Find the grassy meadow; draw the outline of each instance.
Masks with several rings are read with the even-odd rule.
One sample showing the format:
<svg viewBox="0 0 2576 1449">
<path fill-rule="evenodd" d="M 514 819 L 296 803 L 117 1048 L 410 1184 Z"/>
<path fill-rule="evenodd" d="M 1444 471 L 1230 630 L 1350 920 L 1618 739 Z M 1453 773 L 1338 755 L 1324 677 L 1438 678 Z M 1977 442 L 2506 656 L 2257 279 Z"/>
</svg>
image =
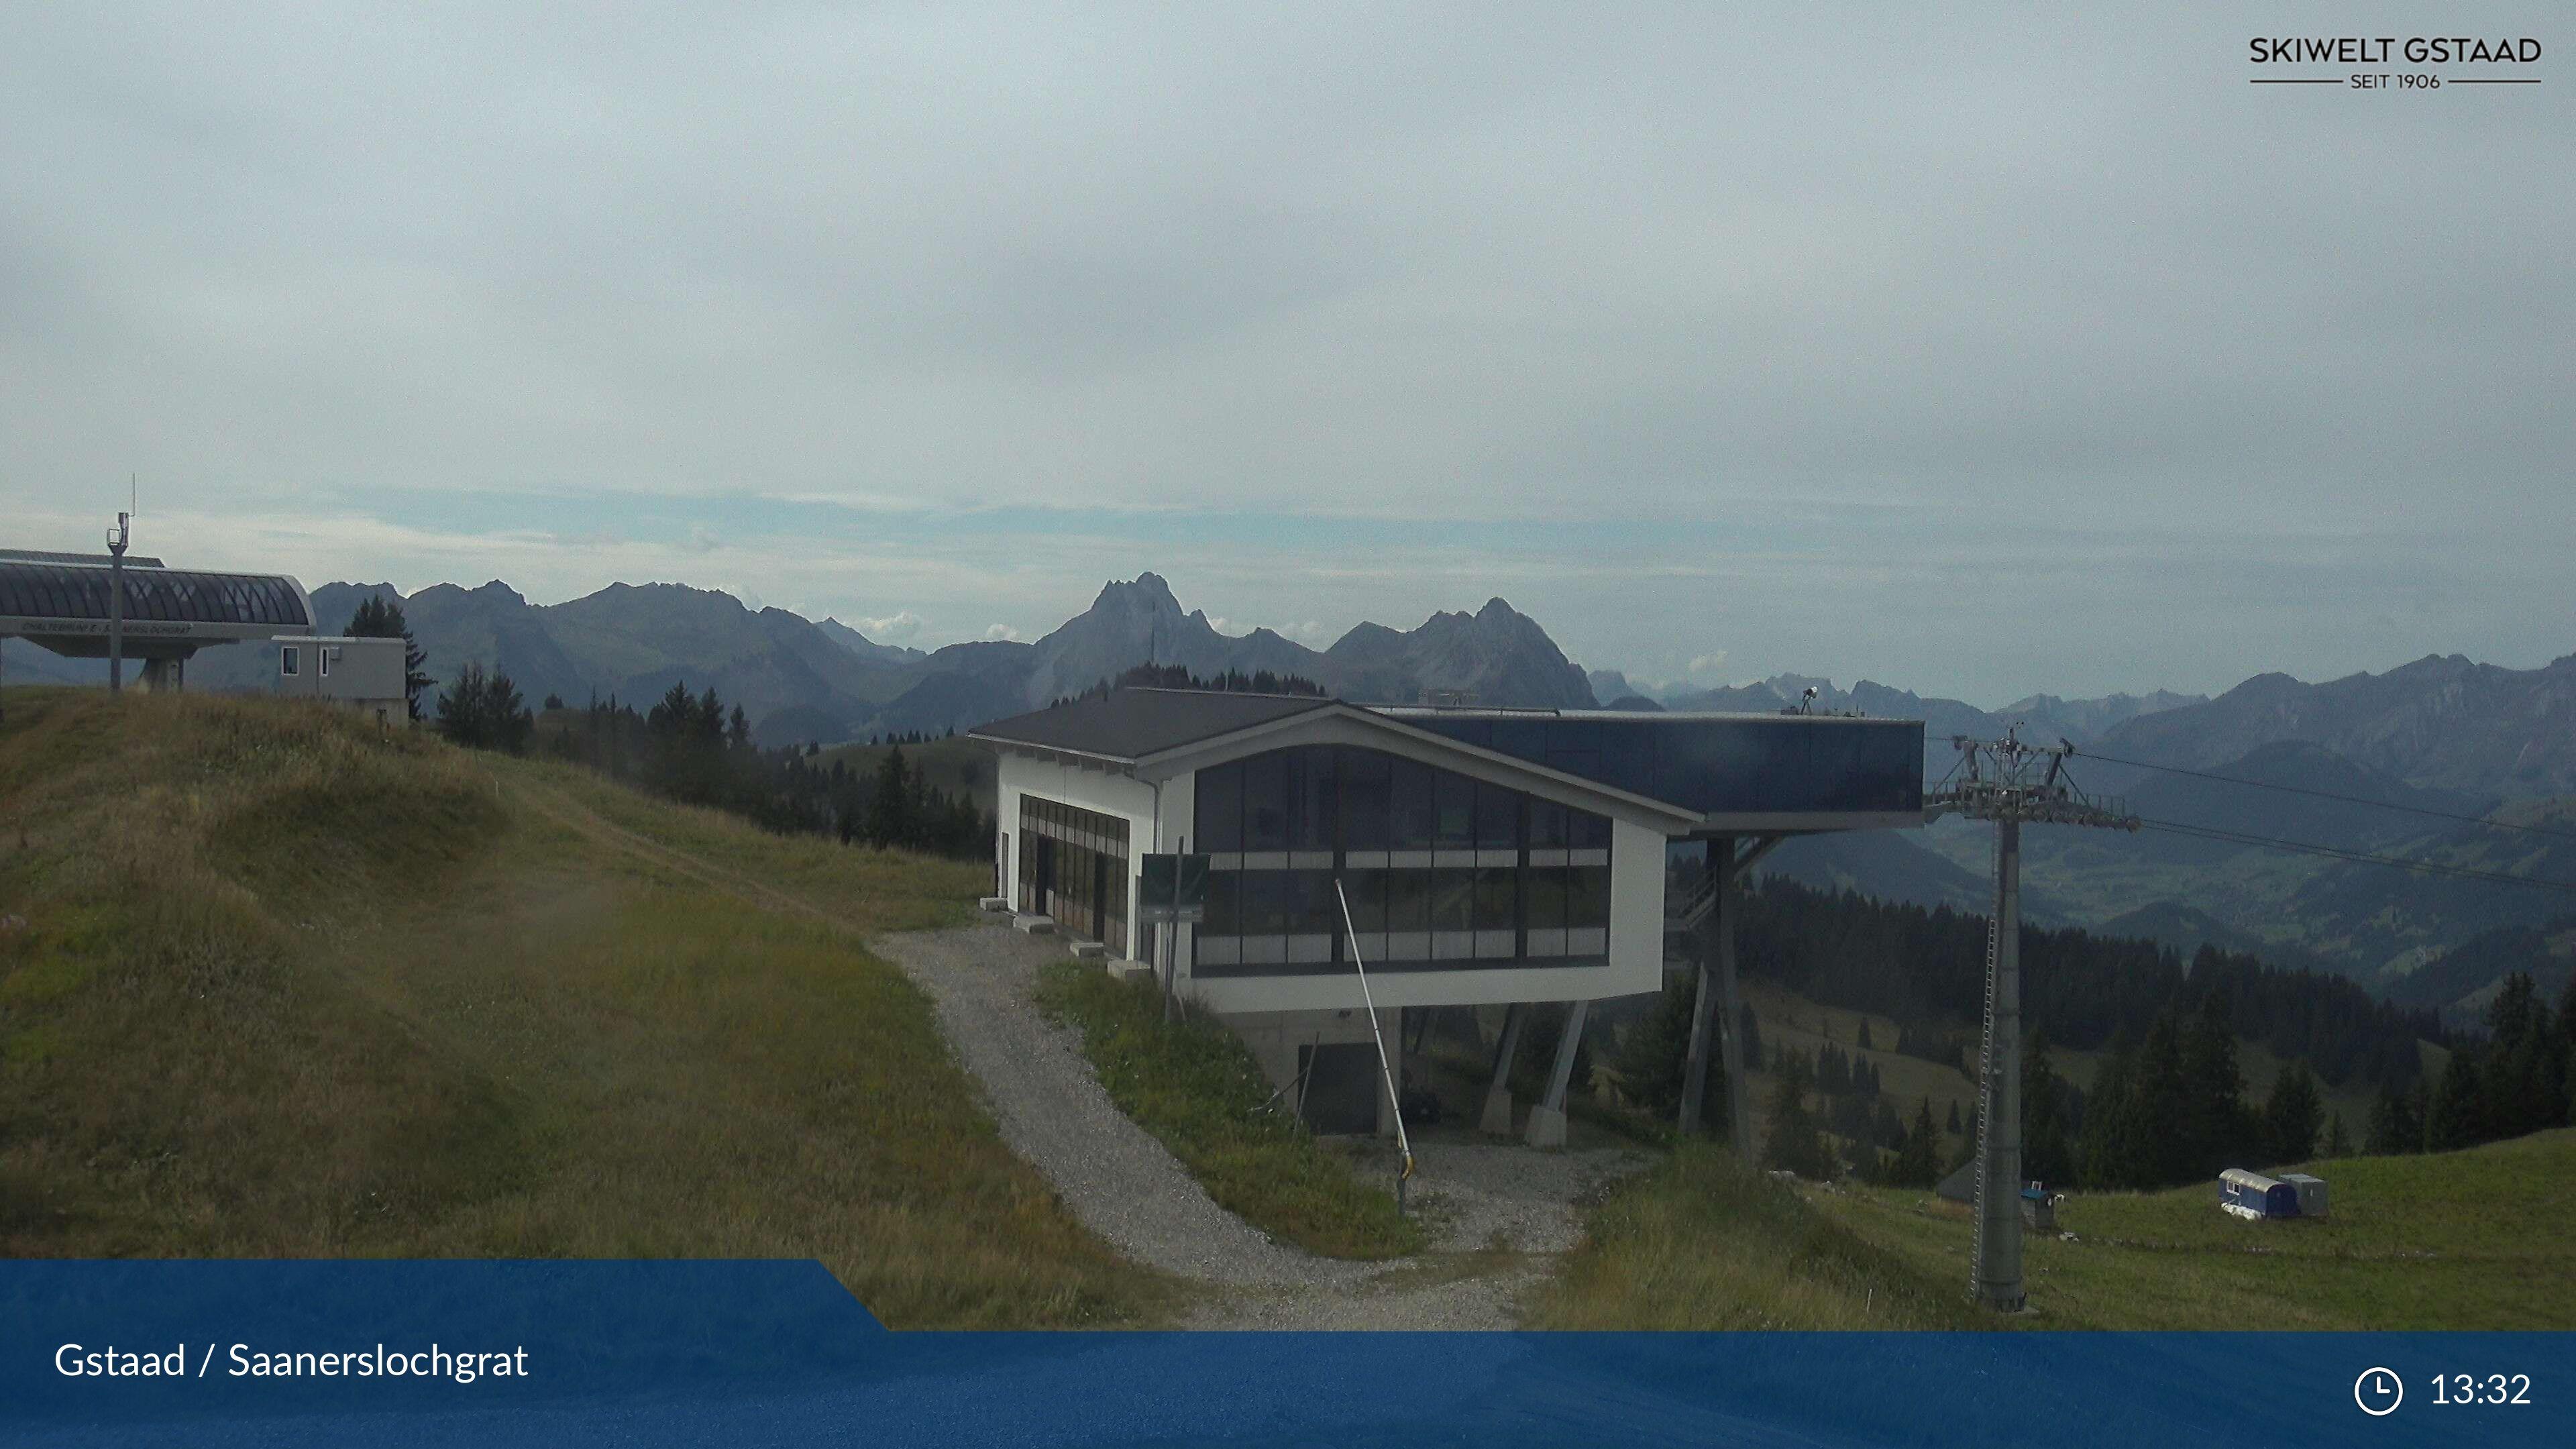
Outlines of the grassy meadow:
<svg viewBox="0 0 2576 1449">
<path fill-rule="evenodd" d="M 2058 1229 L 2075 1237 L 2026 1237 L 2026 1273 L 2036 1326 L 2135 1329 L 2229 1328 L 2356 1329 L 2566 1329 L 2576 1326 L 2576 1249 L 2576 1129 L 2561 1129 L 2454 1153 L 2324 1160 L 2299 1166 L 2329 1181 L 2333 1209 L 2325 1221 L 2246 1222 L 2217 1210 L 2214 1185 L 2193 1185 L 2161 1192 L 2077 1195 L 2060 1206 Z M 1966 1208 L 1914 1191 L 1859 1189 L 1809 1195 L 1820 1213 L 1922 1272 L 1966 1283 L 1969 1225 Z"/>
<path fill-rule="evenodd" d="M 939 1038 L 927 999 L 860 945 L 865 933 L 955 920 L 985 883 L 985 867 L 768 835 L 717 813 L 668 806 L 567 766 L 465 753 L 429 737 L 298 702 L 11 688 L 0 748 L 0 1253 L 22 1256 L 778 1256 L 819 1258 L 890 1325 L 963 1327 L 1116 1324 L 1154 1316 L 1170 1290 L 1081 1229 L 1034 1171 L 1007 1151 Z"/>
</svg>

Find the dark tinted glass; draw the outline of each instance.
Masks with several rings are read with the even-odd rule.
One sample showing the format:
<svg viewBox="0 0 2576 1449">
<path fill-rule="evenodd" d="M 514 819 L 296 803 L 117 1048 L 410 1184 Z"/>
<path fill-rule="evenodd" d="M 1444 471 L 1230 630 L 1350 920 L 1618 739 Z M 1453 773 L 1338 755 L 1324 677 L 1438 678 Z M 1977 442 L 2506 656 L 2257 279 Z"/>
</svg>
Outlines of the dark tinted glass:
<svg viewBox="0 0 2576 1449">
<path fill-rule="evenodd" d="M 1210 871 L 1209 875 L 1204 919 L 1199 929 L 1209 935 L 1224 936 L 1239 935 L 1241 926 L 1239 887 L 1242 873 L 1234 871 Z"/>
<path fill-rule="evenodd" d="M 1299 870 L 1286 872 L 1288 895 L 1286 905 L 1289 931 L 1304 934 L 1340 934 L 1343 930 L 1339 903 L 1335 895 L 1333 873 L 1328 870 Z"/>
<path fill-rule="evenodd" d="M 1390 848 L 1409 850 L 1432 848 L 1435 836 L 1432 781 L 1434 772 L 1429 766 L 1411 760 L 1395 759 L 1391 761 L 1394 808 L 1394 839 Z"/>
<path fill-rule="evenodd" d="M 1208 852 L 1234 852 L 1242 850 L 1241 765 L 1237 762 L 1207 768 L 1196 773 L 1193 849 Z"/>
<path fill-rule="evenodd" d="M 1507 867 L 1480 867 L 1475 873 L 1473 923 L 1475 930 L 1486 931 L 1515 929 L 1515 869 Z"/>
<path fill-rule="evenodd" d="M 1567 920 L 1568 927 L 1598 927 L 1607 925 L 1609 916 L 1609 869 L 1605 867 L 1575 867 L 1568 870 Z"/>
<path fill-rule="evenodd" d="M 1341 879 L 1356 930 L 1365 934 L 1386 930 L 1386 872 L 1363 870 L 1344 873 Z"/>
<path fill-rule="evenodd" d="M 1533 848 L 1564 848 L 1567 844 L 1567 807 L 1557 803 L 1533 798 L 1529 803 L 1529 845 Z"/>
<path fill-rule="evenodd" d="M 1341 828 L 1344 849 L 1372 851 L 1390 849 L 1392 800 L 1389 757 L 1380 752 L 1346 747 L 1338 752 L 1341 775 Z"/>
<path fill-rule="evenodd" d="M 1568 838 L 1571 849 L 1606 848 L 1611 844 L 1611 822 L 1607 817 L 1571 809 L 1568 813 Z"/>
<path fill-rule="evenodd" d="M 1430 871 L 1426 869 L 1403 869 L 1388 872 L 1387 907 L 1387 928 L 1390 932 L 1430 930 Z"/>
<path fill-rule="evenodd" d="M 1519 793 L 1489 782 L 1478 782 L 1476 790 L 1476 844 L 1481 849 L 1508 849 L 1518 846 L 1520 814 L 1523 798 Z"/>
<path fill-rule="evenodd" d="M 1334 750 L 1329 747 L 1309 747 L 1293 752 L 1294 807 L 1291 818 L 1291 849 L 1302 851 L 1327 851 L 1335 848 L 1335 821 L 1337 798 L 1334 780 Z"/>
<path fill-rule="evenodd" d="M 1443 848 L 1472 847 L 1475 837 L 1475 804 L 1476 782 L 1468 777 L 1447 771 L 1435 771 L 1435 846 Z"/>
<path fill-rule="evenodd" d="M 1289 762 L 1288 752 L 1274 751 L 1250 757 L 1242 762 L 1244 785 L 1244 846 L 1246 851 L 1281 851 L 1288 848 Z"/>
<path fill-rule="evenodd" d="M 1560 867 L 1543 867 L 1526 870 L 1524 885 L 1528 929 L 1535 930 L 1561 929 L 1565 924 L 1566 870 Z"/>
<path fill-rule="evenodd" d="M 1473 929 L 1474 871 L 1460 868 L 1443 868 L 1432 871 L 1431 929 L 1438 931 L 1463 931 Z"/>
</svg>

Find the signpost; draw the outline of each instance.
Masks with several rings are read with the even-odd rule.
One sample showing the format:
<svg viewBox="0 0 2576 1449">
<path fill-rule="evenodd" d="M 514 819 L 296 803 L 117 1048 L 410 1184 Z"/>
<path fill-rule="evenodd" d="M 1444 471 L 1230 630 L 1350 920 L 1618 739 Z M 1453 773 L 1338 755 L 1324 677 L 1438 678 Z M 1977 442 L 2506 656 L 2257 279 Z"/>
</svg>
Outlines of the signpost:
<svg viewBox="0 0 2576 1449">
<path fill-rule="evenodd" d="M 1147 853 L 1140 858 L 1140 899 L 1142 920 L 1159 927 L 1157 944 L 1165 1020 L 1174 1016 L 1176 997 L 1176 925 L 1198 923 L 1204 919 L 1210 856 L 1204 853 Z"/>
</svg>

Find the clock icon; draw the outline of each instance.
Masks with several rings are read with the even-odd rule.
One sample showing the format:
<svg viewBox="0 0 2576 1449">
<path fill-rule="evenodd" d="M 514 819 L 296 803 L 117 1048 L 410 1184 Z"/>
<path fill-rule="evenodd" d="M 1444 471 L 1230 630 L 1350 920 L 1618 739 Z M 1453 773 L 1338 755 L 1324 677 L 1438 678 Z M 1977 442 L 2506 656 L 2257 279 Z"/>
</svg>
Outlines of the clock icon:
<svg viewBox="0 0 2576 1449">
<path fill-rule="evenodd" d="M 2360 1374 L 2354 1384 L 2354 1396 L 2357 1406 L 2366 1414 L 2377 1418 L 2394 1412 L 2403 1401 L 2403 1383 L 2394 1371 L 2385 1367 L 2373 1367 Z"/>
</svg>

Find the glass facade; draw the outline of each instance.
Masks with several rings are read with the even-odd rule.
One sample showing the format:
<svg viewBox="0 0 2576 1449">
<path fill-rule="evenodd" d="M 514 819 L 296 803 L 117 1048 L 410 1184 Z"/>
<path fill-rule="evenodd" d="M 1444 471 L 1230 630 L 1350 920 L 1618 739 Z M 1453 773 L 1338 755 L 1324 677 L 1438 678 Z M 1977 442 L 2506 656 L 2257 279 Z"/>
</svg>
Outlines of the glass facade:
<svg viewBox="0 0 2576 1449">
<path fill-rule="evenodd" d="M 1308 746 L 1273 751 L 1197 772 L 1191 849 L 1211 854 L 1209 901 L 1195 936 L 1194 971 L 1211 976 L 1293 973 L 1333 969 L 1349 960 L 1350 943 L 1333 890 L 1337 876 L 1348 898 L 1352 929 L 1366 963 L 1398 970 L 1600 961 L 1608 950 L 1610 820 L 1386 752 L 1347 746 Z"/>
<path fill-rule="evenodd" d="M 1047 916 L 1071 933 L 1104 943 L 1118 957 L 1131 957 L 1127 917 L 1130 869 L 1128 820 L 1023 794 L 1018 835 L 1018 909 Z"/>
<path fill-rule="evenodd" d="M 125 618 L 142 621 L 272 625 L 306 630 L 313 626 L 293 588 L 282 579 L 130 568 L 125 571 Z M 102 620 L 109 618 L 110 569 L 15 562 L 0 562 L 0 616 Z"/>
</svg>

